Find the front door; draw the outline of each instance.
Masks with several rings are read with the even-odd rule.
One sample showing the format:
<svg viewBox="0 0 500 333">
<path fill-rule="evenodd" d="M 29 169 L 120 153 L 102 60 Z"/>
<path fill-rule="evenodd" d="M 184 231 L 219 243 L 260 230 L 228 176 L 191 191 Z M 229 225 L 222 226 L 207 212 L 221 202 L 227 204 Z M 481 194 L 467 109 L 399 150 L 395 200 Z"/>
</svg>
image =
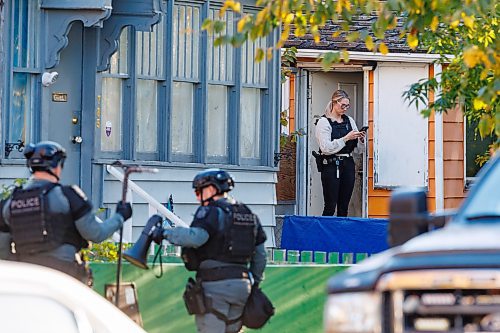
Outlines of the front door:
<svg viewBox="0 0 500 333">
<path fill-rule="evenodd" d="M 71 28 L 68 38 L 69 44 L 60 54 L 60 63 L 50 71 L 55 71 L 59 74 L 55 83 L 48 87 L 50 94 L 48 128 L 48 139 L 59 143 L 66 149 L 67 157 L 62 175 L 61 182 L 67 184 L 74 184 L 81 185 L 80 175 L 81 167 L 81 121 L 82 99 L 81 93 L 82 89 L 82 41 L 83 29 L 82 25 L 78 23 L 74 23 Z"/>
<path fill-rule="evenodd" d="M 324 204 L 322 190 L 321 178 L 316 166 L 314 158 L 311 154 L 312 151 L 318 151 L 318 145 L 315 136 L 315 121 L 324 114 L 326 106 L 335 90 L 340 89 L 346 91 L 350 98 L 351 107 L 346 114 L 353 117 L 359 129 L 363 126 L 363 72 L 309 72 L 310 81 L 311 97 L 309 107 L 308 142 L 308 152 L 307 150 L 309 172 L 308 191 L 308 203 L 307 215 L 321 215 L 323 210 Z M 354 154 L 356 169 L 356 178 L 353 193 L 349 207 L 349 216 L 353 216 L 362 217 L 362 211 L 363 157 L 364 153 Z"/>
</svg>

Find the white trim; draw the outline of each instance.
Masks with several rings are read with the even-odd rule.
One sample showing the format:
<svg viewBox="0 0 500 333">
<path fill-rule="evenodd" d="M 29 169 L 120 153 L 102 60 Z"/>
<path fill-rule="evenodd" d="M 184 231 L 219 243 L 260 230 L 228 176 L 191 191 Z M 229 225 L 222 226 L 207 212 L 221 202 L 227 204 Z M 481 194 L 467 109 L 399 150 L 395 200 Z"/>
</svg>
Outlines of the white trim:
<svg viewBox="0 0 500 333">
<path fill-rule="evenodd" d="M 298 177 L 296 177 L 296 197 L 297 204 L 296 213 L 299 215 L 307 215 L 308 199 L 308 187 L 307 185 L 309 177 L 308 143 L 309 137 L 307 135 L 303 136 L 299 136 L 297 142 L 297 154 L 296 173 Z M 307 96 L 308 86 L 308 71 L 301 69 L 298 70 L 296 77 L 295 95 L 296 101 L 296 128 L 300 129 L 302 128 L 308 131 L 308 100 Z"/>
<path fill-rule="evenodd" d="M 177 225 L 184 227 L 189 227 L 189 225 L 169 210 L 140 187 L 136 183 L 129 179 L 128 180 L 128 188 L 133 192 L 145 200 L 150 205 L 156 209 L 159 213 L 166 217 Z M 116 168 L 108 164 L 106 167 L 107 172 L 122 182 L 124 181 L 124 175 Z M 152 171 L 148 171 L 155 173 L 159 171 L 156 169 L 149 169 Z"/>
<path fill-rule="evenodd" d="M 435 54 L 419 53 L 389 53 L 385 55 L 381 53 L 366 52 L 352 51 L 348 51 L 350 61 L 351 60 L 381 61 L 400 62 L 412 62 L 431 63 L 436 60 L 440 58 L 440 55 Z M 334 50 L 301 49 L 300 49 L 297 50 L 296 57 L 311 58 L 315 59 L 321 56 L 326 53 L 334 51 Z M 321 67 L 321 63 L 316 63 L 317 67 Z M 453 58 L 450 54 L 449 59 Z"/>
<path fill-rule="evenodd" d="M 434 113 L 435 117 L 435 179 L 436 211 L 440 211 L 444 209 L 444 171 L 443 136 L 443 117 L 442 113 Z M 438 82 L 441 80 L 442 65 L 438 64 L 434 64 L 434 76 Z M 439 89 L 435 89 L 434 100 L 440 95 L 441 91 Z"/>
<path fill-rule="evenodd" d="M 368 167 L 369 153 L 368 135 L 365 139 L 365 147 L 363 157 L 363 167 L 362 190 L 362 217 L 367 218 L 368 216 Z M 363 69 L 363 126 L 368 125 L 369 123 L 369 73 L 373 68 L 370 66 L 364 66 Z M 369 129 L 367 133 L 370 133 L 374 129 Z"/>
</svg>

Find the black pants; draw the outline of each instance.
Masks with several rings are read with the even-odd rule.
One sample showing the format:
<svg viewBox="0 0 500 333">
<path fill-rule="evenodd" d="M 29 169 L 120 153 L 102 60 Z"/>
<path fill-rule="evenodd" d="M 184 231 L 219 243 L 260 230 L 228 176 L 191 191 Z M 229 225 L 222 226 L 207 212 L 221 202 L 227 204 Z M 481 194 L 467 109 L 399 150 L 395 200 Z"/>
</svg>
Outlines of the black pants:
<svg viewBox="0 0 500 333">
<path fill-rule="evenodd" d="M 352 195 L 355 179 L 355 166 L 353 157 L 349 157 L 339 161 L 339 177 L 337 177 L 337 165 L 334 163 L 325 166 L 321 174 L 321 178 L 323 190 L 324 205 L 323 216 L 333 216 L 337 208 L 337 216 L 347 216 L 349 203 Z"/>
</svg>

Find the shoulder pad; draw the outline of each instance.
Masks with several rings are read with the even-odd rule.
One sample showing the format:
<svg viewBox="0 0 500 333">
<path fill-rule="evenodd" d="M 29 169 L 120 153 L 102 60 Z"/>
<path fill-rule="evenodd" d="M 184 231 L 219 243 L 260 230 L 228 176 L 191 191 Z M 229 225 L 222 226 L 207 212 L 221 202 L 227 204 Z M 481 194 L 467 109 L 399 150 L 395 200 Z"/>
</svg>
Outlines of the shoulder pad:
<svg viewBox="0 0 500 333">
<path fill-rule="evenodd" d="M 87 201 L 87 197 L 83 191 L 79 186 L 75 185 L 71 185 L 71 190 L 72 188 L 74 192 L 84 200 Z"/>
<path fill-rule="evenodd" d="M 200 219 L 201 219 L 205 218 L 208 214 L 210 210 L 211 209 L 207 206 L 200 206 L 196 212 L 195 214 L 195 218 Z"/>
</svg>

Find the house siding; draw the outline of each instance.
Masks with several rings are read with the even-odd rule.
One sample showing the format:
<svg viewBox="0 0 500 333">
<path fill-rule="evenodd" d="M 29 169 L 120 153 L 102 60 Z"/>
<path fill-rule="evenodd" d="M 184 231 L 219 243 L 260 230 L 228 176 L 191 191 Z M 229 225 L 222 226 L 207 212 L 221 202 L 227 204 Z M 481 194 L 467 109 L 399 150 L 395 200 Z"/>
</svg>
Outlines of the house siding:
<svg viewBox="0 0 500 333">
<path fill-rule="evenodd" d="M 146 174 L 131 174 L 130 179 L 156 199 L 163 203 L 168 202 L 169 196 L 172 195 L 174 204 L 174 213 L 189 225 L 195 212 L 199 206 L 192 189 L 192 179 L 201 169 L 188 169 L 180 168 L 161 168 L 158 173 L 153 176 Z M 268 237 L 267 246 L 274 246 L 274 234 L 273 228 L 275 224 L 274 209 L 276 202 L 276 192 L 275 187 L 277 180 L 275 173 L 263 171 L 230 171 L 235 180 L 235 189 L 229 193 L 236 199 L 248 205 L 259 217 Z M 106 172 L 104 176 L 104 182 L 101 207 L 106 207 L 108 216 L 113 212 L 122 192 L 122 183 Z M 147 203 L 136 194 L 132 194 L 133 210 L 132 241 L 138 238 L 150 215 Z"/>
<path fill-rule="evenodd" d="M 457 208 L 463 200 L 466 194 L 464 190 L 465 181 L 464 162 L 464 118 L 460 107 L 453 109 L 443 115 L 443 157 L 444 191 L 444 209 L 450 209 Z"/>
</svg>

